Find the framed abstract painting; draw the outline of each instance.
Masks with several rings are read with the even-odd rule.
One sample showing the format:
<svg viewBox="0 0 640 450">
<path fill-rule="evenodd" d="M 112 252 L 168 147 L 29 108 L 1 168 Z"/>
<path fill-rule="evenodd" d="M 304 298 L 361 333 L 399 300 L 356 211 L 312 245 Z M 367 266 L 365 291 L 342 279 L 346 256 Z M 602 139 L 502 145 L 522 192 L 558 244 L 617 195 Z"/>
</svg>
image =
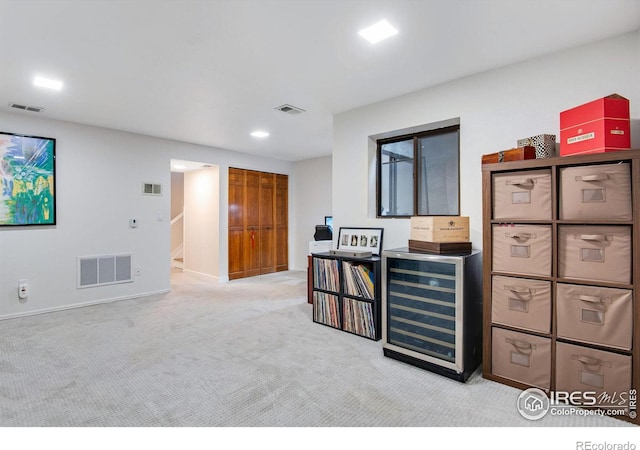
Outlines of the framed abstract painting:
<svg viewBox="0 0 640 450">
<path fill-rule="evenodd" d="M 56 221 L 55 180 L 55 153 L 56 143 L 55 139 L 42 137 L 0 132 L 0 226 L 54 225 Z"/>
</svg>

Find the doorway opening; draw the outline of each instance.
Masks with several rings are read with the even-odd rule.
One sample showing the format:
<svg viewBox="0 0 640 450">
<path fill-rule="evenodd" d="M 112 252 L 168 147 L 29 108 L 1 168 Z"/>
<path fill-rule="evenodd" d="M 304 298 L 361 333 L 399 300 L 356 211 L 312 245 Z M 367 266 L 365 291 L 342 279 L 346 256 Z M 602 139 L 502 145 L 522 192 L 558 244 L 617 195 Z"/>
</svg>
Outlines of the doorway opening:
<svg viewBox="0 0 640 450">
<path fill-rule="evenodd" d="M 199 162 L 171 159 L 171 269 L 183 271 L 215 279 L 219 278 L 219 256 L 220 240 L 219 236 L 220 176 L 219 166 Z"/>
</svg>

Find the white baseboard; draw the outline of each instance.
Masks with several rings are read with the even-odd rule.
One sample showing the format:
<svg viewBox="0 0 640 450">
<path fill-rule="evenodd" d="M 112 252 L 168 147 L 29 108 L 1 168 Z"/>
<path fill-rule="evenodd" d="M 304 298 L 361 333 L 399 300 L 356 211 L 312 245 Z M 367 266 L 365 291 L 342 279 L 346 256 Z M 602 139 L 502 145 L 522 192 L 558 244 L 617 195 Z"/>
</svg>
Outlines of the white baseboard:
<svg viewBox="0 0 640 450">
<path fill-rule="evenodd" d="M 229 280 L 228 276 L 226 276 L 220 277 L 191 270 L 187 269 L 183 269 L 183 273 L 188 273 L 188 274 L 207 281 L 213 281 L 217 282 L 222 283 L 228 282 Z"/>
<path fill-rule="evenodd" d="M 126 296 L 116 297 L 98 300 L 67 305 L 62 306 L 29 311 L 4 315 L 0 315 L 0 320 L 5 320 L 10 319 L 30 316 L 73 309 L 78 308 L 126 300 L 160 294 L 164 294 L 171 291 L 167 289 L 165 290 L 160 290 Z"/>
</svg>

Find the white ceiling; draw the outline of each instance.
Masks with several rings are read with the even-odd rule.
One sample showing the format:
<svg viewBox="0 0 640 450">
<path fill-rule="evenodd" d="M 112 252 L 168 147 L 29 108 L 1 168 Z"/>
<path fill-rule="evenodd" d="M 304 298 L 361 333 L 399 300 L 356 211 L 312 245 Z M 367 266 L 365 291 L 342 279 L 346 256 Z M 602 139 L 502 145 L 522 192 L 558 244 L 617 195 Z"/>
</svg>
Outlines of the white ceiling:
<svg viewBox="0 0 640 450">
<path fill-rule="evenodd" d="M 327 0 L 127 0 L 0 0 L 0 110 L 88 124 L 294 161 L 331 154 L 332 118 L 335 114 L 472 74 L 631 31 L 640 29 L 640 0 L 395 0 L 391 1 Z M 358 30 L 384 18 L 399 29 L 399 34 L 374 46 L 358 36 Z M 51 92 L 31 85 L 35 74 L 64 80 L 62 92 Z M 19 112 L 7 105 L 12 102 L 46 108 L 42 113 Z M 293 116 L 273 109 L 285 103 L 304 109 L 305 113 Z M 262 141 L 248 135 L 258 127 L 272 134 Z"/>
</svg>

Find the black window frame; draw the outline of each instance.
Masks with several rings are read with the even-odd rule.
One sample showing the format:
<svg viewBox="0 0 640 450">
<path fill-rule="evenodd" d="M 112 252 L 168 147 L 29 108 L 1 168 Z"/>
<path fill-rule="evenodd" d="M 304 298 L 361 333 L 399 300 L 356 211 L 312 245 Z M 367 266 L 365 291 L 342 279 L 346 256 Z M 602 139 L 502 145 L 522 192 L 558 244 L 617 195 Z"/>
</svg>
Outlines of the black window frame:
<svg viewBox="0 0 640 450">
<path fill-rule="evenodd" d="M 457 173 L 457 197 L 456 214 L 427 214 L 430 216 L 460 216 L 460 124 L 435 129 L 385 138 L 380 139 L 376 141 L 376 217 L 381 219 L 390 218 L 409 218 L 417 215 L 419 203 L 418 194 L 418 181 L 420 178 L 420 165 L 414 162 L 418 160 L 419 150 L 419 142 L 421 138 L 456 132 L 458 137 L 457 142 L 457 158 L 458 162 Z M 408 215 L 381 215 L 382 163 L 382 145 L 392 143 L 404 141 L 413 140 L 413 213 Z M 423 214 L 420 216 L 427 216 Z"/>
</svg>

